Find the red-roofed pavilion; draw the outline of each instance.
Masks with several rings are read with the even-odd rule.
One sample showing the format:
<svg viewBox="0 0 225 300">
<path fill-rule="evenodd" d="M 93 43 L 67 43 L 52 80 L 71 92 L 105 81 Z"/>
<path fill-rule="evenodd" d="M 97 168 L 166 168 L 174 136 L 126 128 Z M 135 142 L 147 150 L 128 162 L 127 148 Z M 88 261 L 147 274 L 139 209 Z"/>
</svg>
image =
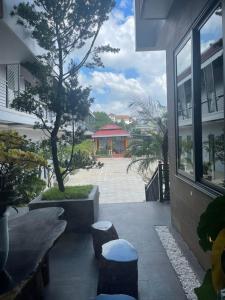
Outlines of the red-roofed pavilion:
<svg viewBox="0 0 225 300">
<path fill-rule="evenodd" d="M 94 140 L 96 145 L 96 149 L 99 154 L 119 155 L 123 155 L 125 152 L 128 146 L 128 140 L 130 136 L 129 132 L 123 129 L 117 125 L 115 124 L 108 124 L 101 128 L 92 135 L 92 137 Z"/>
</svg>

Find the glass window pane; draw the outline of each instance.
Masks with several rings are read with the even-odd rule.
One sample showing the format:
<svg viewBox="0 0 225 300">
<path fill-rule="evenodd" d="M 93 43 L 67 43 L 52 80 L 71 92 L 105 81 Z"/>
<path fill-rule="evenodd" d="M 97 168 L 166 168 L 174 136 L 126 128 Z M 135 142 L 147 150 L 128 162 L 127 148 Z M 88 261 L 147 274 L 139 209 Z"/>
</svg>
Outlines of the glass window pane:
<svg viewBox="0 0 225 300">
<path fill-rule="evenodd" d="M 200 31 L 201 67 L 201 92 L 202 114 L 202 138 L 203 160 L 203 178 L 217 185 L 224 187 L 224 99 L 223 76 L 223 51 L 222 28 L 222 10 L 220 5 L 202 27 Z"/>
<path fill-rule="evenodd" d="M 190 175 L 193 175 L 193 147 L 192 124 L 193 124 L 192 117 L 192 89 L 191 66 L 191 38 L 184 46 L 178 54 L 176 59 L 177 61 L 177 111 L 178 133 L 178 169 L 182 170 Z"/>
</svg>

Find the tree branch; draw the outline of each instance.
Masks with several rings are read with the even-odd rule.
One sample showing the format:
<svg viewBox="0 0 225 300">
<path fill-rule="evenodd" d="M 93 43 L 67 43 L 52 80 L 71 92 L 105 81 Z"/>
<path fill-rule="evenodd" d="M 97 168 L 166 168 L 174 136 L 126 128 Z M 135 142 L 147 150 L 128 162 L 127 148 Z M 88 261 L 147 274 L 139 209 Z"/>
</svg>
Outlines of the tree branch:
<svg viewBox="0 0 225 300">
<path fill-rule="evenodd" d="M 72 73 L 76 73 L 84 64 L 87 60 L 91 52 L 97 37 L 101 27 L 100 24 L 99 24 L 93 39 L 89 49 L 81 61 L 77 66 L 73 66 L 70 70 L 63 75 L 63 80 L 64 80 L 68 79 L 71 75 Z"/>
</svg>

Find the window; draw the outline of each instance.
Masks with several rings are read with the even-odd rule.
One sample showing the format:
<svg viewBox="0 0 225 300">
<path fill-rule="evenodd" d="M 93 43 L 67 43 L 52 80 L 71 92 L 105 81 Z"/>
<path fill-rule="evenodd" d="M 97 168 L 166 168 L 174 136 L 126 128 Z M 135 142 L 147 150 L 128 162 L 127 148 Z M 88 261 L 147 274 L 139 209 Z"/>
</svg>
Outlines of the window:
<svg viewBox="0 0 225 300">
<path fill-rule="evenodd" d="M 223 43 L 222 6 L 220 3 L 198 26 L 194 28 L 192 38 L 187 39 L 178 50 L 175 57 L 176 65 L 176 88 L 177 100 L 176 104 L 177 116 L 177 167 L 178 173 L 201 182 L 221 191 L 224 191 L 225 185 L 225 164 L 224 115 L 224 82 Z M 197 65 L 192 65 L 193 61 Z"/>
<path fill-rule="evenodd" d="M 222 11 L 221 6 L 219 6 L 200 29 L 200 41 L 201 63 L 201 93 L 202 115 L 201 121 L 202 129 L 202 152 L 203 178 L 216 185 L 224 187 L 224 108 L 223 76 L 223 61 L 222 16 Z"/>
<path fill-rule="evenodd" d="M 177 78 L 176 82 L 177 86 L 177 112 L 178 134 L 179 138 L 178 143 L 178 170 L 186 173 L 193 176 L 193 150 L 192 143 L 193 145 L 192 128 L 193 123 L 192 116 L 192 89 L 191 66 L 191 59 L 192 61 L 191 52 L 191 39 L 189 39 L 182 48 L 179 52 L 176 57 L 176 69 Z"/>
</svg>

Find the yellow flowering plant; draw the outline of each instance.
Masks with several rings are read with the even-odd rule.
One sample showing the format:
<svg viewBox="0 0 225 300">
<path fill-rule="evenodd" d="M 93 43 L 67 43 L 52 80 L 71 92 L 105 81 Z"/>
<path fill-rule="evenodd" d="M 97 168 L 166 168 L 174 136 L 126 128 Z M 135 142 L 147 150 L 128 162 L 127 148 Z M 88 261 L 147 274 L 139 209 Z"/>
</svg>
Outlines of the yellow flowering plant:
<svg viewBox="0 0 225 300">
<path fill-rule="evenodd" d="M 45 187 L 45 182 L 40 177 L 40 167 L 44 167 L 48 164 L 45 159 L 40 155 L 38 154 L 38 150 L 35 144 L 29 140 L 24 136 L 19 135 L 16 131 L 0 131 L 0 212 L 5 211 L 8 206 L 27 202 L 38 193 Z"/>
<path fill-rule="evenodd" d="M 220 299 L 221 290 L 225 289 L 225 213 L 224 215 L 225 207 L 225 196 L 220 196 L 213 200 L 202 214 L 198 226 L 197 231 L 199 239 L 199 243 L 204 252 L 211 251 L 211 268 L 207 272 L 201 286 L 195 289 L 195 292 L 199 300 L 215 300 Z"/>
</svg>

